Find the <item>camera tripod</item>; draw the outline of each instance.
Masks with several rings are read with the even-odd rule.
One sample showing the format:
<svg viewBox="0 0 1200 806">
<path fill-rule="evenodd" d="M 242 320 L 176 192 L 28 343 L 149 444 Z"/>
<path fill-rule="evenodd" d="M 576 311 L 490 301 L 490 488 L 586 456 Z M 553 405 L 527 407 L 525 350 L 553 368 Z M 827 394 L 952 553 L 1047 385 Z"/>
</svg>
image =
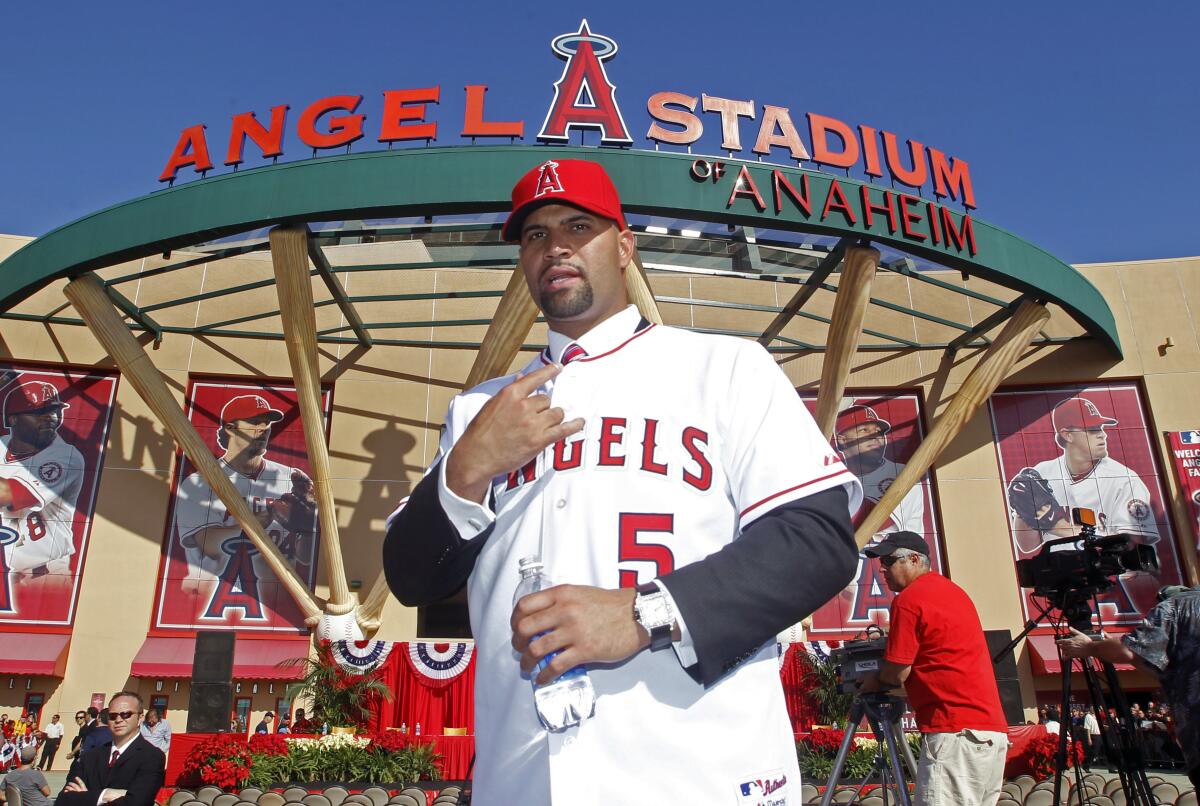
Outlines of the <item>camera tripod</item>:
<svg viewBox="0 0 1200 806">
<path fill-rule="evenodd" d="M 898 726 L 905 709 L 905 698 L 885 693 L 866 693 L 857 695 L 853 701 L 843 740 L 838 752 L 820 806 L 829 806 L 859 725 L 865 717 L 878 743 L 873 769 L 860 782 L 853 801 L 857 802 L 868 783 L 878 778 L 885 804 L 890 802 L 888 791 L 893 793 L 897 804 L 907 806 L 911 804 L 906 775 L 901 764 L 901 753 L 910 775 L 915 780 L 917 765 L 907 742 Z"/>
<path fill-rule="evenodd" d="M 1055 758 L 1054 803 L 1061 803 L 1062 779 L 1067 766 L 1068 746 L 1070 739 L 1070 701 L 1072 672 L 1077 663 L 1082 672 L 1093 710 L 1100 728 L 1100 743 L 1107 761 L 1117 771 L 1128 806 L 1154 806 L 1157 802 L 1151 793 L 1151 787 L 1146 774 L 1145 751 L 1113 664 L 1093 658 L 1070 659 L 1062 657 L 1060 649 L 1062 685 L 1058 746 Z M 1070 626 L 1082 632 L 1090 632 L 1093 606 L 1086 591 L 1067 591 L 1051 596 L 1038 615 L 1028 621 L 1023 631 L 1006 647 L 999 651 L 993 661 L 1006 654 L 1054 609 L 1061 611 L 1058 618 L 1050 618 L 1058 638 L 1070 636 Z M 1073 769 L 1078 800 L 1072 800 L 1084 806 L 1090 803 L 1090 797 L 1083 785 L 1083 774 L 1078 764 Z"/>
</svg>

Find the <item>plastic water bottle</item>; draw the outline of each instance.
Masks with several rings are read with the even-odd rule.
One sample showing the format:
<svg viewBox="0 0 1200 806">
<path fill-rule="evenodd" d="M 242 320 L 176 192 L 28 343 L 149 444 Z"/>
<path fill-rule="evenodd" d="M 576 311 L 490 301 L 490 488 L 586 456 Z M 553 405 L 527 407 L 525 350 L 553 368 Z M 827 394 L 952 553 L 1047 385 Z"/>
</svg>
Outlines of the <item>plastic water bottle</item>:
<svg viewBox="0 0 1200 806">
<path fill-rule="evenodd" d="M 422 729 L 421 724 L 418 720 L 415 724 L 415 735 L 419 737 L 422 733 Z"/>
<path fill-rule="evenodd" d="M 586 669 L 583 665 L 572 668 L 548 684 L 540 685 L 536 682 L 537 675 L 558 653 L 551 653 L 542 659 L 531 673 L 530 678 L 533 689 L 536 708 L 540 722 L 548 730 L 557 732 L 576 725 L 594 714 L 595 702 L 595 691 Z M 514 605 L 526 595 L 551 587 L 553 583 L 544 572 L 540 557 L 532 556 L 519 560 L 520 582 L 514 595 Z"/>
<path fill-rule="evenodd" d="M 399 731 L 401 735 L 407 735 L 408 731 L 408 727 L 406 721 L 402 721 Z"/>
</svg>

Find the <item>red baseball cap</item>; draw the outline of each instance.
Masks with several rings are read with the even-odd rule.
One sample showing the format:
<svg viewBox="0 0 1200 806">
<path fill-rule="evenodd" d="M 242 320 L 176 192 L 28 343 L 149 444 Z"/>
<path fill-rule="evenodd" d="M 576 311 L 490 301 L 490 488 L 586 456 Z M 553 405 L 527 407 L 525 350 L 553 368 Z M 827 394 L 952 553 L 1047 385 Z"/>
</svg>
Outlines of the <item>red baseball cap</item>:
<svg viewBox="0 0 1200 806">
<path fill-rule="evenodd" d="M 37 411 L 48 408 L 67 409 L 70 405 L 61 402 L 58 389 L 52 384 L 44 381 L 30 381 L 21 384 L 8 393 L 4 400 L 3 413 L 4 419 L 11 415 Z"/>
<path fill-rule="evenodd" d="M 538 207 L 548 204 L 567 204 L 614 221 L 622 231 L 627 228 L 621 209 L 620 199 L 614 184 L 602 166 L 590 161 L 571 159 L 551 159 L 530 170 L 517 182 L 512 191 L 512 211 L 502 229 L 502 237 L 509 242 L 519 242 L 523 222 L 526 216 Z"/>
<path fill-rule="evenodd" d="M 241 420 L 246 420 L 266 414 L 271 422 L 277 422 L 283 419 L 283 413 L 272 408 L 262 396 L 256 395 L 242 395 L 230 399 L 222 409 L 220 417 L 221 424 Z"/>
<path fill-rule="evenodd" d="M 854 405 L 845 409 L 838 414 L 835 426 L 835 434 L 856 426 L 869 423 L 878 425 L 884 434 L 888 433 L 892 428 L 891 424 L 879 417 L 871 407 L 863 405 Z"/>
<path fill-rule="evenodd" d="M 1052 422 L 1055 433 L 1064 429 L 1084 429 L 1100 426 L 1110 426 L 1117 425 L 1118 421 L 1114 418 L 1103 416 L 1095 404 L 1086 398 L 1080 397 L 1073 397 L 1065 400 L 1056 405 L 1052 412 Z"/>
</svg>

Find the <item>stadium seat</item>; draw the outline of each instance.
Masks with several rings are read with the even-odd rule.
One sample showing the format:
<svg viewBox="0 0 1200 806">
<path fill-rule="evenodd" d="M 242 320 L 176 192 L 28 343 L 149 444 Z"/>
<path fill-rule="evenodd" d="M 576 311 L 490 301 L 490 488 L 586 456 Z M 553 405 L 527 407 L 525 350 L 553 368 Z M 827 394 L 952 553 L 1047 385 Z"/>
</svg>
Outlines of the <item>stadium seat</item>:
<svg viewBox="0 0 1200 806">
<path fill-rule="evenodd" d="M 302 799 L 301 803 L 305 806 L 331 806 L 331 803 L 328 797 L 320 793 L 309 793 Z"/>
<path fill-rule="evenodd" d="M 258 806 L 282 806 L 285 802 L 283 795 L 277 792 L 269 791 L 263 793 L 257 800 Z"/>
<path fill-rule="evenodd" d="M 306 789 L 296 786 L 291 786 L 284 790 L 283 795 L 286 802 L 291 803 L 299 803 L 309 793 Z"/>
<path fill-rule="evenodd" d="M 216 797 L 224 792 L 218 787 L 206 785 L 201 787 L 196 794 L 196 799 L 206 804 L 212 804 Z"/>
<path fill-rule="evenodd" d="M 349 793 L 344 787 L 336 785 L 326 788 L 322 793 L 329 799 L 332 806 L 340 806 Z"/>
</svg>

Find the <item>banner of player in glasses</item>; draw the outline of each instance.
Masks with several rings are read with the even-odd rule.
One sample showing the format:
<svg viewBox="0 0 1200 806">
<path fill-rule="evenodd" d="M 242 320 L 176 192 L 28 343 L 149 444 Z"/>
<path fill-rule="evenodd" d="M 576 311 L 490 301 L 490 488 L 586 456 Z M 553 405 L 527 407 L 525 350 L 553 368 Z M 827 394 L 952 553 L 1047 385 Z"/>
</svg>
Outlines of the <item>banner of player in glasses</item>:
<svg viewBox="0 0 1200 806">
<path fill-rule="evenodd" d="M 1182 578 L 1175 540 L 1165 509 L 1165 497 L 1138 387 L 1120 383 L 1034 389 L 996 393 L 989 403 L 1010 523 L 1014 561 L 1035 555 L 1046 541 L 1077 534 L 1079 528 L 1072 523 L 1071 510 L 1079 506 L 1096 512 L 1096 536 L 1127 535 L 1136 543 L 1153 546 L 1157 550 L 1160 573 L 1131 572 L 1119 576 L 1117 584 L 1099 597 L 1104 625 L 1136 625 L 1154 604 L 1159 586 L 1180 583 Z M 1039 612 L 1029 599 L 1029 591 L 1022 591 L 1026 619 Z"/>
<path fill-rule="evenodd" d="M 6 363 L 0 367 L 0 452 L 0 628 L 16 625 L 69 626 L 73 620 L 116 387 L 115 374 Z"/>
<path fill-rule="evenodd" d="M 864 504 L 854 518 L 856 525 L 871 511 L 908 461 L 923 437 L 919 397 L 915 394 L 881 392 L 844 398 L 839 407 L 832 443 L 847 466 L 860 480 L 864 489 Z M 860 557 L 858 570 L 853 582 L 836 597 L 813 613 L 810 634 L 815 640 L 846 640 L 874 624 L 886 628 L 893 594 L 883 583 L 877 559 Z M 881 528 L 876 541 L 887 533 L 904 530 L 922 534 L 934 553 L 930 560 L 934 570 L 941 572 L 943 564 L 930 475 L 926 474 L 901 502 Z M 815 414 L 816 394 L 800 392 L 805 404 Z"/>
<path fill-rule="evenodd" d="M 158 629 L 226 629 L 281 633 L 307 632 L 298 607 L 220 500 L 188 460 L 180 456 L 164 545 L 154 626 Z M 188 391 L 188 417 L 218 458 L 224 471 L 255 512 L 266 533 L 311 589 L 317 566 L 317 516 L 302 425 L 293 387 L 226 381 L 192 381 Z M 326 391 L 321 402 L 328 422 L 330 394 Z"/>
</svg>

